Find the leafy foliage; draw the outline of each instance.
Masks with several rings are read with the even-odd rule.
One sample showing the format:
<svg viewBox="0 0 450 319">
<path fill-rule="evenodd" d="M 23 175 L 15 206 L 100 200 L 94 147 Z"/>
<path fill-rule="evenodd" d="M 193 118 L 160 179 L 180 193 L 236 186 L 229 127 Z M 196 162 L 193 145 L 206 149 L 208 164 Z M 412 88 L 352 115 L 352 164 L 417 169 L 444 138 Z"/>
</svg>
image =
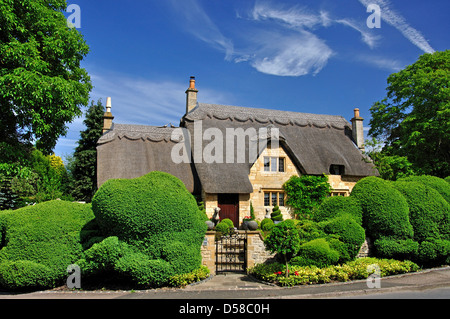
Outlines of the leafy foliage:
<svg viewBox="0 0 450 319">
<path fill-rule="evenodd" d="M 283 255 L 285 261 L 286 267 L 286 277 L 288 274 L 288 262 L 298 251 L 300 247 L 300 238 L 294 220 L 286 220 L 274 226 L 269 236 L 265 240 L 265 245 L 267 249 L 274 253 L 278 253 Z"/>
<path fill-rule="evenodd" d="M 171 276 L 190 272 L 199 267 L 201 262 L 200 248 L 206 229 L 202 213 L 198 208 L 195 198 L 188 191 L 182 182 L 172 175 L 161 172 L 152 172 L 142 177 L 130 180 L 120 179 L 106 181 L 94 196 L 92 203 L 97 222 L 105 237 L 117 237 L 119 254 L 113 254 L 114 258 L 110 262 L 110 269 L 114 269 L 119 275 L 127 277 L 140 286 L 160 286 L 167 282 Z M 86 263 L 91 252 L 88 249 Z"/>
<path fill-rule="evenodd" d="M 413 64 L 403 70 L 388 77 L 387 97 L 380 101 L 373 104 L 370 111 L 372 116 L 369 135 L 376 138 L 381 138 L 386 144 L 384 151 L 387 155 L 405 157 L 413 164 L 414 168 L 422 174 L 428 174 L 444 178 L 450 174 L 450 156 L 448 151 L 450 144 L 450 50 L 423 55 Z"/>
<path fill-rule="evenodd" d="M 37 141 L 37 147 L 49 155 L 58 138 L 66 133 L 66 123 L 81 115 L 81 105 L 87 105 L 89 92 L 92 88 L 89 76 L 85 70 L 80 67 L 80 63 L 87 54 L 89 49 L 80 33 L 74 28 L 70 29 L 62 12 L 66 7 L 66 1 L 62 0 L 43 1 L 39 0 L 30 1 L 0 1 L 0 26 L 0 55 L 2 59 L 0 65 L 0 126 L 5 129 L 5 135 L 1 134 L 0 143 L 4 142 L 8 145 L 25 144 Z"/>
<path fill-rule="evenodd" d="M 81 137 L 76 148 L 70 165 L 71 181 L 70 190 L 73 197 L 78 200 L 83 201 L 90 202 L 97 189 L 97 153 L 96 149 L 98 140 L 102 134 L 104 108 L 100 100 L 95 105 L 93 101 L 92 102 L 86 113 L 86 117 L 83 123 L 87 128 L 81 132 Z"/>
<path fill-rule="evenodd" d="M 89 230 L 84 227 L 95 218 L 90 205 L 86 205 L 61 201 L 50 201 L 37 205 L 23 208 L 13 211 L 5 211 L 0 213 L 0 286 L 9 289 L 49 288 L 61 283 L 67 276 L 66 270 L 69 265 L 75 263 L 82 254 Z"/>
<path fill-rule="evenodd" d="M 303 175 L 300 177 L 296 176 L 292 176 L 283 186 L 287 196 L 286 204 L 293 208 L 297 217 L 305 217 L 309 215 L 313 209 L 319 205 L 323 200 L 330 193 L 331 187 L 328 182 L 328 178 L 324 175 L 320 176 Z"/>
</svg>

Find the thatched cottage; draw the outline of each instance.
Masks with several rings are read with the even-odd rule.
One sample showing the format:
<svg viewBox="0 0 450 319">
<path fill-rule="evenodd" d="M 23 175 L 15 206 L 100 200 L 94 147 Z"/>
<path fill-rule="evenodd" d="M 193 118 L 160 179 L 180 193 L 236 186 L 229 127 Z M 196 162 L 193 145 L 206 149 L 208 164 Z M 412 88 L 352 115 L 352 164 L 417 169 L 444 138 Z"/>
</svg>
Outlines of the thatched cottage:
<svg viewBox="0 0 450 319">
<path fill-rule="evenodd" d="M 377 174 L 372 164 L 365 160 L 363 154 L 363 121 L 357 108 L 351 124 L 341 116 L 322 115 L 254 108 L 198 103 L 195 78 L 191 77 L 190 84 L 186 92 L 186 112 L 182 118 L 179 127 L 169 125 L 161 127 L 112 123 L 114 118 L 111 113 L 111 101 L 108 97 L 106 112 L 104 116 L 104 133 L 98 142 L 98 186 L 112 178 L 135 178 L 152 171 L 164 171 L 181 179 L 191 193 L 202 196 L 208 215 L 212 215 L 216 207 L 221 208 L 220 217 L 232 219 L 236 225 L 240 225 L 244 217 L 250 215 L 251 202 L 257 219 L 261 220 L 274 205 L 279 205 L 285 218 L 289 218 L 290 210 L 285 205 L 285 196 L 282 185 L 293 175 L 309 174 L 314 175 L 327 174 L 334 196 L 348 196 L 356 182 L 363 177 Z"/>
</svg>

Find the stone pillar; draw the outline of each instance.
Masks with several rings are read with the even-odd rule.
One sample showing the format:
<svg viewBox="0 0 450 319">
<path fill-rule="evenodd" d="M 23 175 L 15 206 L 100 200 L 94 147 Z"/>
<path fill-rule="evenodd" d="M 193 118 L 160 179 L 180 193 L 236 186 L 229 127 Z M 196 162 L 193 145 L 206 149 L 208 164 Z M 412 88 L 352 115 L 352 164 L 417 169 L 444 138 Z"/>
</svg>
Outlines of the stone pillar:
<svg viewBox="0 0 450 319">
<path fill-rule="evenodd" d="M 205 235 L 204 241 L 201 247 L 202 263 L 202 265 L 206 266 L 210 271 L 211 274 L 215 275 L 216 269 L 216 254 L 215 235 L 215 231 L 207 231 Z"/>
</svg>

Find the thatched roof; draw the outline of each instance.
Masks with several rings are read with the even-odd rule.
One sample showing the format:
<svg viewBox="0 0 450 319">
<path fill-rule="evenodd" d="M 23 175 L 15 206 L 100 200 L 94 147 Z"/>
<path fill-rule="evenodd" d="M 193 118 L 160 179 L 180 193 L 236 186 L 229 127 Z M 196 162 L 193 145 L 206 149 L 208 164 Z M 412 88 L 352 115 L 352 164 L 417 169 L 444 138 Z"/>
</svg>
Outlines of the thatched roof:
<svg viewBox="0 0 450 319">
<path fill-rule="evenodd" d="M 362 177 L 376 174 L 373 165 L 363 160 L 363 156 L 351 138 L 351 124 L 341 116 L 322 115 L 232 106 L 198 103 L 200 104 L 183 118 L 182 124 L 193 134 L 195 121 L 201 121 L 203 131 L 212 128 L 217 128 L 222 130 L 224 140 L 226 128 L 254 128 L 258 131 L 262 128 L 278 128 L 280 137 L 280 144 L 285 150 L 302 173 L 314 175 L 329 174 L 331 165 L 344 165 L 346 175 Z M 252 193 L 253 189 L 248 177 L 249 171 L 255 160 L 246 158 L 246 162 L 241 164 L 208 164 L 203 162 L 195 164 L 202 186 L 206 192 L 217 193 Z M 247 140 L 245 152 L 248 152 L 249 145 Z M 234 151 L 235 163 L 238 152 Z M 256 138 L 265 138 L 258 135 Z"/>
<path fill-rule="evenodd" d="M 195 193 L 199 191 L 195 188 L 200 184 L 196 180 L 195 168 L 193 164 L 185 163 L 176 164 L 172 161 L 170 156 L 173 146 L 183 139 L 179 134 L 173 134 L 175 129 L 170 127 L 161 127 L 137 125 L 127 125 L 114 123 L 111 129 L 99 139 L 97 149 L 97 170 L 98 186 L 100 186 L 106 181 L 114 178 L 124 178 L 128 179 L 142 176 L 152 171 L 161 171 L 169 173 L 181 179 L 189 191 Z"/>
<path fill-rule="evenodd" d="M 182 118 L 180 126 L 188 130 L 192 138 L 186 140 L 193 152 L 192 164 L 175 164 L 171 158 L 171 152 L 174 145 L 182 140 L 182 134 L 173 134 L 176 128 L 114 124 L 110 131 L 100 138 L 98 149 L 98 180 L 100 185 L 109 178 L 131 178 L 143 175 L 154 170 L 166 171 L 181 179 L 192 193 L 200 187 L 207 193 L 253 193 L 253 188 L 248 177 L 251 167 L 256 159 L 248 156 L 249 148 L 255 143 L 266 138 L 260 134 L 276 127 L 279 131 L 279 142 L 302 173 L 314 175 L 329 174 L 330 165 L 344 165 L 345 175 L 361 177 L 377 175 L 373 165 L 364 161 L 362 153 L 356 146 L 351 137 L 351 124 L 341 116 L 322 115 L 232 106 L 199 103 L 196 107 Z M 212 141 L 202 140 L 199 147 L 199 140 L 194 138 L 195 123 L 201 123 L 202 135 L 209 129 L 222 131 L 223 163 L 208 163 L 203 160 L 195 162 L 196 153 L 204 151 Z M 258 133 L 246 138 L 242 149 L 238 149 L 236 142 L 231 163 L 226 163 L 226 129 L 242 128 L 244 130 L 253 129 Z M 244 161 L 239 162 L 237 156 L 243 152 L 247 154 Z"/>
</svg>

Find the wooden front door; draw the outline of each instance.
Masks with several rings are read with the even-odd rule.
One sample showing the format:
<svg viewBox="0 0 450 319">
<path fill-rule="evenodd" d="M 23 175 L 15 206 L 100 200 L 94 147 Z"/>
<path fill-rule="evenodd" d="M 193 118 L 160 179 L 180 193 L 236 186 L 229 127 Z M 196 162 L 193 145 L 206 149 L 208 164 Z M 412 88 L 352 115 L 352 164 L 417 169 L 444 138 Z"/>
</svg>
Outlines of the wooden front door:
<svg viewBox="0 0 450 319">
<path fill-rule="evenodd" d="M 239 227 L 239 194 L 218 194 L 218 205 L 221 210 L 220 211 L 220 220 L 222 220 L 226 218 L 228 218 L 232 220 L 235 227 Z"/>
</svg>

